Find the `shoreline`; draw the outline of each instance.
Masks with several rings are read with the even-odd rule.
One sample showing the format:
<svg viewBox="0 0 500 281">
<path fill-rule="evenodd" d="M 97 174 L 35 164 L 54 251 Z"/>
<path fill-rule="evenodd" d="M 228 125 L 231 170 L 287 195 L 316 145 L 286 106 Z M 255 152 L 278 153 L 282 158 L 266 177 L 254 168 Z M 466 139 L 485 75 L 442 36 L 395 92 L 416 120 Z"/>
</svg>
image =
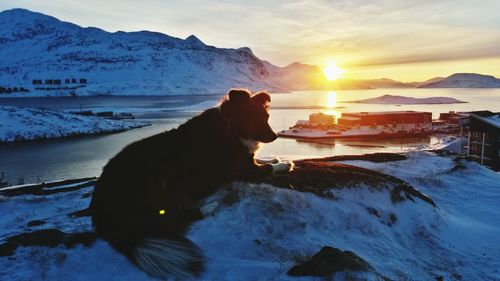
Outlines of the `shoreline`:
<svg viewBox="0 0 500 281">
<path fill-rule="evenodd" d="M 5 144 L 17 144 L 32 143 L 43 142 L 53 140 L 64 140 L 77 139 L 82 137 L 101 136 L 115 134 L 131 130 L 136 129 L 147 127 L 153 125 L 150 123 L 145 124 L 137 126 L 126 129 L 121 129 L 103 132 L 91 133 L 78 133 L 63 135 L 56 137 L 41 137 L 33 139 L 22 139 L 10 141 L 6 141 L 0 140 L 0 145 Z"/>
<path fill-rule="evenodd" d="M 90 135 L 98 135 L 116 133 L 136 128 L 139 128 L 151 125 L 152 124 L 144 121 L 116 120 L 93 116 L 86 116 L 69 113 L 65 111 L 52 109 L 28 107 L 12 106 L 6 106 L 0 105 L 0 116 L 4 121 L 0 126 L 0 143 L 16 143 L 30 141 L 37 141 L 62 138 L 75 138 Z"/>
</svg>

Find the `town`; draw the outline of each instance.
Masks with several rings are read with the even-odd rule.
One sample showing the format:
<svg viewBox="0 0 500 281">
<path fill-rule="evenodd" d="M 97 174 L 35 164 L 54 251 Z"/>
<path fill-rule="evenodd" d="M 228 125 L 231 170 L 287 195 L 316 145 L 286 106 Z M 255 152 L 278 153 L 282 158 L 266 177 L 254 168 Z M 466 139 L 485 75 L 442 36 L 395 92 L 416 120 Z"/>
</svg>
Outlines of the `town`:
<svg viewBox="0 0 500 281">
<path fill-rule="evenodd" d="M 432 112 L 404 111 L 387 111 L 385 112 L 356 112 L 344 113 L 338 118 L 332 115 L 323 113 L 314 113 L 309 116 L 309 120 L 299 120 L 294 126 L 277 133 L 281 137 L 312 140 L 325 139 L 338 139 L 365 140 L 397 138 L 425 136 L 433 134 L 446 134 L 452 138 L 444 138 L 438 149 L 445 150 L 464 155 L 481 164 L 500 171 L 500 114 L 489 111 L 455 112 L 440 113 L 439 118 L 432 120 Z"/>
<path fill-rule="evenodd" d="M 32 86 L 34 90 L 42 90 L 46 91 L 59 90 L 72 90 L 74 95 L 75 94 L 74 90 L 84 87 L 88 84 L 88 80 L 85 78 L 78 78 L 80 79 L 72 78 L 67 78 L 63 79 L 32 79 Z M 29 87 L 25 86 L 16 85 L 14 86 L 0 86 L 0 94 L 25 93 L 31 92 L 30 91 Z"/>
</svg>

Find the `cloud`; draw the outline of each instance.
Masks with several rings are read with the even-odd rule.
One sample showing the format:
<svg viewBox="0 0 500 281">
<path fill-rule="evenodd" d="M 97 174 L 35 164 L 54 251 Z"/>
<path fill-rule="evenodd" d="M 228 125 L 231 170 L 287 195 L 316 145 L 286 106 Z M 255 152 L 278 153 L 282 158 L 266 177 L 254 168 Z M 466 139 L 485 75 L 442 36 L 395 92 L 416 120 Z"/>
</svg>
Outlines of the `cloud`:
<svg viewBox="0 0 500 281">
<path fill-rule="evenodd" d="M 394 56 L 378 58 L 364 61 L 357 64 L 353 64 L 350 66 L 356 67 L 377 66 L 397 64 L 405 64 L 431 62 L 450 61 L 471 59 L 490 58 L 500 58 L 500 41 L 487 45 L 485 44 L 477 46 L 469 46 L 460 48 L 453 48 L 448 50 L 436 51 L 425 53 L 417 53 L 397 54 Z"/>
<path fill-rule="evenodd" d="M 220 47 L 251 47 L 255 54 L 278 65 L 283 65 L 296 61 L 308 63 L 322 63 L 328 58 L 335 58 L 341 64 L 357 67 L 394 64 L 405 64 L 473 58 L 498 57 L 500 40 L 499 1 L 483 0 L 444 0 L 440 1 L 430 0 L 413 1 L 399 0 L 342 0 L 332 1 L 322 0 L 254 1 L 232 0 L 178 1 L 148 0 L 137 1 L 127 0 L 89 0 L 85 1 L 65 0 L 40 1 L 36 0 L 11 0 L 0 2 L 0 9 L 22 7 L 52 15 L 84 26 L 96 26 L 109 31 L 152 30 L 183 38 L 194 34 L 206 43 Z"/>
</svg>

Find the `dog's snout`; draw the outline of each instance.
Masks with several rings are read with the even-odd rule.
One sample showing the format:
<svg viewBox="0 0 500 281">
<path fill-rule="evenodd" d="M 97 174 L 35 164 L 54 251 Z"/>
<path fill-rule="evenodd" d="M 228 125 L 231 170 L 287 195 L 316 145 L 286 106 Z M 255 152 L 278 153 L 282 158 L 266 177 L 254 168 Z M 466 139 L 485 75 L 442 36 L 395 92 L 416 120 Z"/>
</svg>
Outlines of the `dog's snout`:
<svg viewBox="0 0 500 281">
<path fill-rule="evenodd" d="M 272 142 L 278 138 L 278 136 L 274 131 L 270 130 L 269 133 L 264 136 L 260 141 L 264 143 L 268 143 Z"/>
<path fill-rule="evenodd" d="M 270 141 L 273 141 L 277 139 L 278 137 L 278 136 L 274 131 L 273 133 L 272 140 Z"/>
</svg>

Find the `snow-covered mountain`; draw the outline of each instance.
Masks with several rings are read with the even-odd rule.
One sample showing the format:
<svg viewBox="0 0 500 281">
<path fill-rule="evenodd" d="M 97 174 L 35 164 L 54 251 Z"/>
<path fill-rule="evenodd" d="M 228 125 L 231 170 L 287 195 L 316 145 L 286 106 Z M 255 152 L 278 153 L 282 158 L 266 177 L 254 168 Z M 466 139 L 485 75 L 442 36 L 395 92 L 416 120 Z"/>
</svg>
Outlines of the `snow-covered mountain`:
<svg viewBox="0 0 500 281">
<path fill-rule="evenodd" d="M 15 96 L 100 95 L 112 94 L 119 95 L 218 94 L 222 94 L 232 87 L 245 87 L 254 90 L 264 89 L 272 91 L 351 89 L 426 87 L 500 87 L 500 80 L 493 77 L 475 74 L 455 74 L 443 80 L 432 80 L 424 82 L 404 83 L 388 79 L 342 79 L 326 82 L 321 67 L 296 62 L 284 67 L 279 67 L 257 57 L 246 47 L 235 49 L 219 48 L 205 44 L 194 35 L 182 39 L 151 31 L 125 32 L 120 31 L 112 33 L 93 27 L 84 28 L 74 24 L 61 21 L 53 17 L 23 9 L 13 9 L 0 12 L 0 92 L 0 96 Z M 9 95 L 1 95 L 8 90 Z"/>
<path fill-rule="evenodd" d="M 500 88 L 500 79 L 493 76 L 488 75 L 484 75 L 472 73 L 457 73 L 440 80 L 431 82 L 418 86 L 421 88 Z"/>
<path fill-rule="evenodd" d="M 309 87 L 301 80 L 288 85 L 287 80 L 305 76 L 296 72 L 308 71 L 316 66 L 307 66 L 297 69 L 294 64 L 284 68 L 275 66 L 256 57 L 249 48 L 225 49 L 206 45 L 194 35 L 181 39 L 159 33 L 146 31 L 112 33 L 93 27 L 84 28 L 71 23 L 60 21 L 56 18 L 22 9 L 14 9 L 0 12 L 0 21 L 0 86 L 6 88 L 22 87 L 30 90 L 30 95 L 105 94 L 131 94 L 148 95 L 225 93 L 230 87 L 247 87 L 255 90 L 264 89 L 279 91 L 302 89 Z"/>
</svg>

